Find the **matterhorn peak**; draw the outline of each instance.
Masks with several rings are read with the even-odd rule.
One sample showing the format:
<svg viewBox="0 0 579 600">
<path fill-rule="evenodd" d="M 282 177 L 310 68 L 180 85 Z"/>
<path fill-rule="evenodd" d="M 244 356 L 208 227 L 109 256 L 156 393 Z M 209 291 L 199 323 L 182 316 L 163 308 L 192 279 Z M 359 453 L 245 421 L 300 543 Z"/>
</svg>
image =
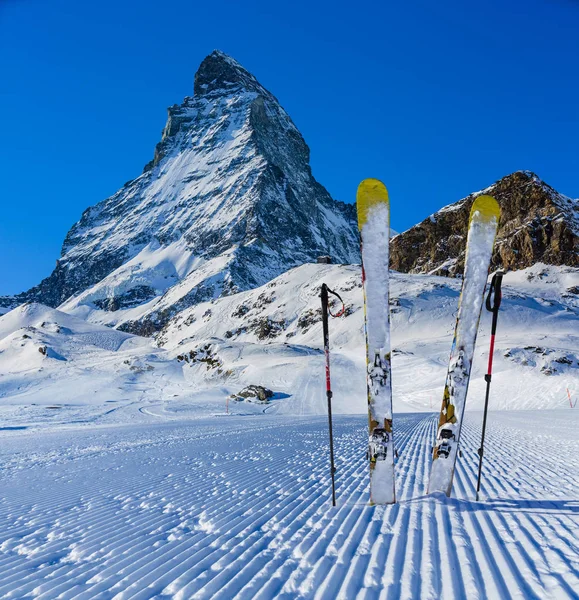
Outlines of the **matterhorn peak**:
<svg viewBox="0 0 579 600">
<path fill-rule="evenodd" d="M 330 255 L 335 262 L 350 263 L 360 259 L 353 206 L 334 201 L 311 174 L 307 144 L 279 102 L 244 67 L 222 52 L 214 51 L 202 61 L 195 77 L 195 94 L 169 109 L 167 122 L 153 159 L 140 176 L 126 184 L 113 196 L 86 210 L 67 235 L 55 271 L 38 286 L 14 298 L 0 298 L 0 306 L 9 307 L 32 299 L 97 322 L 147 336 L 160 329 L 175 313 L 201 302 L 261 286 L 292 267 L 316 260 L 319 255 Z"/>
<path fill-rule="evenodd" d="M 201 63 L 198 70 L 195 75 L 194 89 L 194 93 L 196 97 L 207 95 L 214 93 L 229 93 L 235 88 L 264 94 L 265 90 L 259 83 L 256 78 L 234 59 L 226 54 L 218 50 L 214 50 L 211 54 L 206 57 Z"/>
</svg>

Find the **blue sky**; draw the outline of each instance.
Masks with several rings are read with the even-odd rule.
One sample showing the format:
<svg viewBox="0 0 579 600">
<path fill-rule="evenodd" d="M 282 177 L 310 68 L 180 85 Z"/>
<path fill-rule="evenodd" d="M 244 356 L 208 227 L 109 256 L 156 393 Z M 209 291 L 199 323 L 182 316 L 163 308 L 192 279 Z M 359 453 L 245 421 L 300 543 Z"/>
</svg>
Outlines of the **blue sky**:
<svg viewBox="0 0 579 600">
<path fill-rule="evenodd" d="M 579 0 L 488 0 L 480 2 L 416 0 L 412 2 L 239 1 L 199 2 L 188 0 L 101 0 L 97 3 L 72 0 L 0 0 L 0 51 L 3 58 L 0 82 L 0 170 L 2 181 L 0 232 L 0 294 L 17 293 L 35 284 L 51 272 L 67 231 L 86 208 L 111 195 L 125 182 L 139 175 L 151 158 L 166 118 L 166 108 L 192 93 L 194 73 L 202 59 L 216 47 L 232 55 L 274 93 L 300 129 L 311 149 L 313 174 L 338 199 L 352 201 L 360 179 L 377 176 L 388 185 L 393 209 L 392 226 L 401 231 L 443 206 L 517 169 L 533 170 L 562 193 L 579 197 L 579 35 Z"/>
</svg>

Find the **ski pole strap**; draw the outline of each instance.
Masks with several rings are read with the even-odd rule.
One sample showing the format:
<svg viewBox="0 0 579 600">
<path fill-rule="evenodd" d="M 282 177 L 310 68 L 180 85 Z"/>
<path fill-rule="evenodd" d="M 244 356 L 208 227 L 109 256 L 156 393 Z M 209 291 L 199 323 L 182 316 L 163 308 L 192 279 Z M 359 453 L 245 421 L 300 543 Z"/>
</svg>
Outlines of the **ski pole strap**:
<svg viewBox="0 0 579 600">
<path fill-rule="evenodd" d="M 490 287 L 489 292 L 486 299 L 486 307 L 487 311 L 492 312 L 498 312 L 501 303 L 502 297 L 501 288 L 502 284 L 502 280 L 504 273 L 501 269 L 494 274 L 492 278 Z"/>
<path fill-rule="evenodd" d="M 336 297 L 341 302 L 342 306 L 341 310 L 336 313 L 337 314 L 332 313 L 328 306 L 328 311 L 331 316 L 335 318 L 343 316 L 345 312 L 345 305 L 343 300 L 340 295 L 326 286 L 328 292 Z"/>
</svg>

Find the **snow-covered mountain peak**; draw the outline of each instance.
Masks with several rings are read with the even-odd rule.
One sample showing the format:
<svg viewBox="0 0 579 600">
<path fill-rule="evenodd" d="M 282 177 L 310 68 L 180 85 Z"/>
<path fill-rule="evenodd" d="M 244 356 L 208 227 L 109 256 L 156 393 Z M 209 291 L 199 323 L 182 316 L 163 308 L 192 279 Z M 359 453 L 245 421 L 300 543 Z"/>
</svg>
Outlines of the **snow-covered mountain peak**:
<svg viewBox="0 0 579 600">
<path fill-rule="evenodd" d="M 33 299 L 55 307 L 64 303 L 66 310 L 92 320 L 147 335 L 161 327 L 173 314 L 200 301 L 262 285 L 292 266 L 314 261 L 320 255 L 330 255 L 336 263 L 358 261 L 358 246 L 354 207 L 334 201 L 311 174 L 308 146 L 292 121 L 273 95 L 263 88 L 251 74 L 225 54 L 215 51 L 203 61 L 195 79 L 195 95 L 172 107 L 154 158 L 139 177 L 128 183 L 114 195 L 86 211 L 68 233 L 55 271 L 38 286 L 16 297 L 0 299 L 0 305 L 10 307 Z"/>
</svg>

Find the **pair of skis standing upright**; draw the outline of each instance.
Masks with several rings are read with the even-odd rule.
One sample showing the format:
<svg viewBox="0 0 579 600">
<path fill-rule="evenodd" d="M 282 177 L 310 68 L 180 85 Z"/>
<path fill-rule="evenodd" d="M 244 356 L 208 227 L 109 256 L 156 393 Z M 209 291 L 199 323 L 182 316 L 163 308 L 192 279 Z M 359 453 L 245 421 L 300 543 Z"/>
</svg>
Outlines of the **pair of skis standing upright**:
<svg viewBox="0 0 579 600">
<path fill-rule="evenodd" d="M 387 188 L 377 179 L 366 179 L 360 184 L 357 194 L 358 221 L 361 241 L 367 356 L 367 379 L 369 422 L 370 499 L 373 504 L 395 503 L 394 452 L 392 408 L 389 291 L 389 264 L 390 208 Z M 464 273 L 459 306 L 430 473 L 428 492 L 443 492 L 450 495 L 479 321 L 500 212 L 498 204 L 493 197 L 482 195 L 475 199 L 470 213 Z"/>
</svg>

